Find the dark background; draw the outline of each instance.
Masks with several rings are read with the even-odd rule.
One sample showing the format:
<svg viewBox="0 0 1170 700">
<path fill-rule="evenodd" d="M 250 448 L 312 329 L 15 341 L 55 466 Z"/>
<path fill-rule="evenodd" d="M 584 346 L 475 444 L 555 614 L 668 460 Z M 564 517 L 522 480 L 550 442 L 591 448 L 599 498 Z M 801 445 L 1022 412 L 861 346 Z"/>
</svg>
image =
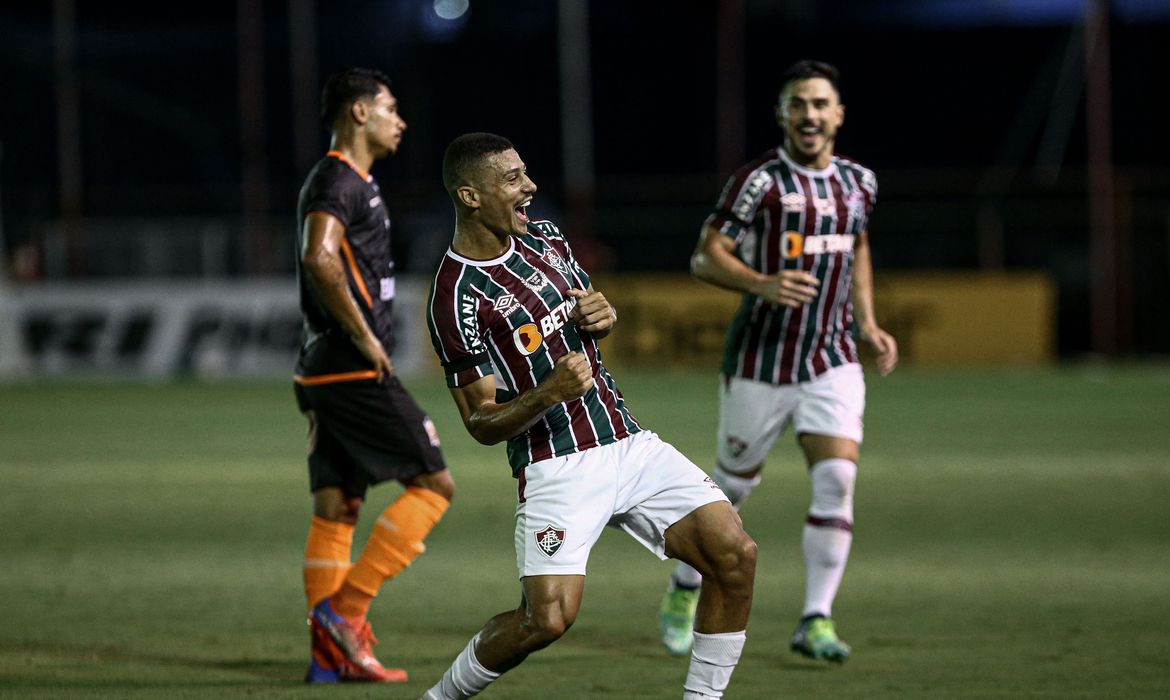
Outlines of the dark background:
<svg viewBox="0 0 1170 700">
<path fill-rule="evenodd" d="M 876 269 L 1042 269 L 1051 273 L 1059 288 L 1059 353 L 1068 357 L 1093 351 L 1088 312 L 1093 291 L 1088 198 L 1083 2 L 970 0 L 735 2 L 742 15 L 742 147 L 720 151 L 719 93 L 718 2 L 587 2 L 594 189 L 584 205 L 565 194 L 556 1 L 549 0 L 475 1 L 457 21 L 438 19 L 431 0 L 312 3 L 312 46 L 291 46 L 290 3 L 244 0 L 179 4 L 77 3 L 75 11 L 81 194 L 71 205 L 63 204 L 52 1 L 0 9 L 0 149 L 0 219 L 9 278 L 19 281 L 164 274 L 179 276 L 287 274 L 291 272 L 294 198 L 307 169 L 303 153 L 322 154 L 327 134 L 317 128 L 309 145 L 296 136 L 292 61 L 311 59 L 314 103 L 325 75 L 348 64 L 378 67 L 389 74 L 409 128 L 399 155 L 373 168 L 390 202 L 399 257 L 405 270 L 427 274 L 450 238 L 453 216 L 438 177 L 442 151 L 449 139 L 468 131 L 493 131 L 512 138 L 540 188 L 534 212 L 564 222 L 595 270 L 684 270 L 703 218 L 727 175 L 726 159 L 739 163 L 779 143 L 772 112 L 780 72 L 800 57 L 825 59 L 840 67 L 847 115 L 836 149 L 876 170 L 881 190 L 871 229 Z M 1170 146 L 1165 78 L 1170 59 L 1170 0 L 1113 0 L 1109 13 L 1112 140 L 1120 255 L 1118 312 L 1129 316 L 1112 352 L 1123 356 L 1170 353 Z M 259 81 L 246 87 L 263 97 L 253 131 L 241 130 L 240 12 L 246 6 L 259 13 Z M 184 250 L 223 240 L 219 265 L 198 265 Z M 245 159 L 263 174 L 264 197 L 246 202 Z M 146 259 L 134 252 L 159 239 L 174 255 Z M 61 260 L 60 232 L 71 226 L 69 253 Z"/>
</svg>

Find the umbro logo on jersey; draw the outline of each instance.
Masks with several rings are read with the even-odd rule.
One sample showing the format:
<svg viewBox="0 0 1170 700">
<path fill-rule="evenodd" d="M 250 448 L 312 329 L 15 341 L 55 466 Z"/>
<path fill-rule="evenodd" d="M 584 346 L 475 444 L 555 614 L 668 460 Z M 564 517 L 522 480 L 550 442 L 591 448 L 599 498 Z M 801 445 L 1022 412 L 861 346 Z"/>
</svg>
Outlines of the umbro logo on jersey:
<svg viewBox="0 0 1170 700">
<path fill-rule="evenodd" d="M 545 262 L 562 274 L 568 274 L 568 267 L 560 256 L 554 250 L 550 249 L 544 253 L 543 258 Z"/>
<path fill-rule="evenodd" d="M 803 212 L 806 206 L 806 199 L 804 195 L 800 193 L 792 192 L 782 196 L 780 200 L 782 208 L 785 213 L 798 213 Z"/>
<path fill-rule="evenodd" d="M 538 270 L 528 278 L 523 281 L 525 285 L 534 291 L 538 292 L 549 283 L 547 277 L 541 272 Z"/>
<path fill-rule="evenodd" d="M 554 556 L 559 550 L 564 542 L 566 531 L 562 528 L 557 528 L 550 524 L 544 529 L 534 533 L 536 543 L 543 554 L 550 558 Z"/>
<path fill-rule="evenodd" d="M 505 294 L 497 298 L 494 303 L 493 308 L 505 318 L 510 315 L 520 307 L 520 305 L 513 295 L 505 293 Z"/>
</svg>

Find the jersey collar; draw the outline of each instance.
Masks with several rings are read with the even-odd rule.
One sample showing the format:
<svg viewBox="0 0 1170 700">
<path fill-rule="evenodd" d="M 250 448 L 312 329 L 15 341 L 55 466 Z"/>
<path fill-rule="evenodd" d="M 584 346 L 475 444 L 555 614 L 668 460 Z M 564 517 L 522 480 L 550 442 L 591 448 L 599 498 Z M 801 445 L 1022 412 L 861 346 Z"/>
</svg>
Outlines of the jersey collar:
<svg viewBox="0 0 1170 700">
<path fill-rule="evenodd" d="M 343 162 L 347 165 L 365 181 L 368 182 L 372 179 L 369 173 L 359 167 L 348 157 L 340 151 L 335 150 L 331 150 L 326 153 L 326 157 L 333 157 Z"/>
</svg>

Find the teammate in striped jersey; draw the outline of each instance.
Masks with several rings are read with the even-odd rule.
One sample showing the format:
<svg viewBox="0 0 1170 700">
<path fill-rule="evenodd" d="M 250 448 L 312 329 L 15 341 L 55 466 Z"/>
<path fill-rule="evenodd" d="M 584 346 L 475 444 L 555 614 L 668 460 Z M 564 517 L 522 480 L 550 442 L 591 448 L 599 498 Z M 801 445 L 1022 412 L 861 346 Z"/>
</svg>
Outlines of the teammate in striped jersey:
<svg viewBox="0 0 1170 700">
<path fill-rule="evenodd" d="M 511 470 L 518 482 L 515 545 L 522 590 L 521 606 L 490 619 L 423 698 L 448 700 L 473 696 L 529 655 L 557 640 L 573 623 L 581 603 L 589 552 L 607 524 L 623 529 L 661 558 L 676 557 L 702 571 L 708 582 L 696 624 L 694 651 L 684 687 L 684 698 L 720 698 L 742 651 L 753 585 L 756 549 L 724 494 L 704 472 L 634 419 L 602 360 L 598 341 L 611 331 L 617 315 L 575 259 L 567 240 L 551 222 L 530 220 L 526 212 L 536 188 L 511 142 L 491 134 L 468 134 L 455 139 L 445 153 L 442 176 L 455 205 L 457 221 L 453 241 L 436 274 L 428 307 L 432 341 L 446 372 L 448 385 L 468 432 L 484 445 L 506 441 Z"/>
<path fill-rule="evenodd" d="M 831 614 L 852 541 L 853 499 L 866 390 L 851 327 L 856 322 L 859 337 L 876 349 L 878 373 L 885 375 L 894 369 L 898 358 L 895 339 L 879 327 L 874 316 L 868 224 L 878 189 L 873 172 L 834 153 L 835 136 L 845 117 L 838 90 L 838 71 L 829 64 L 802 60 L 784 72 L 775 116 L 785 136 L 783 145 L 746 164 L 729 179 L 704 227 L 691 261 L 693 275 L 706 282 L 742 293 L 743 300 L 728 330 L 722 367 L 721 404 L 715 479 L 737 509 L 760 482 L 764 456 L 790 424 L 807 459 L 813 493 L 801 540 L 807 572 L 803 615 L 791 642 L 792 649 L 811 657 L 840 662 L 848 658 L 851 648 L 838 638 Z M 671 653 L 682 654 L 691 646 L 691 624 L 702 576 L 693 568 L 682 562 L 676 568 L 659 612 L 661 639 Z"/>
</svg>

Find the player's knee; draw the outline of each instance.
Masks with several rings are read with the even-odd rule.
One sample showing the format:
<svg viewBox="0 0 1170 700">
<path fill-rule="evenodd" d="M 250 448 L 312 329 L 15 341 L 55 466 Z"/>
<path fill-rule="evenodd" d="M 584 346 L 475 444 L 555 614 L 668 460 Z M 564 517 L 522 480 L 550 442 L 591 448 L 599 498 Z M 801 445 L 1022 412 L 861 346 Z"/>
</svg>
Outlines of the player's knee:
<svg viewBox="0 0 1170 700">
<path fill-rule="evenodd" d="M 362 502 L 362 498 L 344 493 L 340 488 L 324 488 L 313 493 L 313 511 L 314 515 L 326 520 L 354 525 L 359 515 Z"/>
<path fill-rule="evenodd" d="M 758 547 L 754 540 L 740 528 L 735 535 L 726 539 L 712 558 L 712 570 L 710 575 L 705 574 L 705 578 L 713 577 L 726 587 L 737 587 L 750 586 L 754 578 L 758 553 Z"/>
<path fill-rule="evenodd" d="M 809 511 L 816 515 L 840 518 L 851 521 L 853 516 L 853 499 L 857 470 L 856 463 L 843 459 L 825 459 L 814 464 L 811 471 L 812 491 L 812 503 Z"/>
<path fill-rule="evenodd" d="M 531 612 L 526 621 L 527 635 L 531 651 L 543 648 L 554 642 L 565 634 L 575 621 L 575 615 L 556 607 Z"/>
<path fill-rule="evenodd" d="M 427 489 L 436 493 L 445 499 L 450 502 L 453 498 L 455 491 L 455 486 L 454 481 L 450 474 L 449 470 L 444 470 L 437 472 L 425 474 L 414 478 L 410 483 L 410 485 Z"/>
</svg>

